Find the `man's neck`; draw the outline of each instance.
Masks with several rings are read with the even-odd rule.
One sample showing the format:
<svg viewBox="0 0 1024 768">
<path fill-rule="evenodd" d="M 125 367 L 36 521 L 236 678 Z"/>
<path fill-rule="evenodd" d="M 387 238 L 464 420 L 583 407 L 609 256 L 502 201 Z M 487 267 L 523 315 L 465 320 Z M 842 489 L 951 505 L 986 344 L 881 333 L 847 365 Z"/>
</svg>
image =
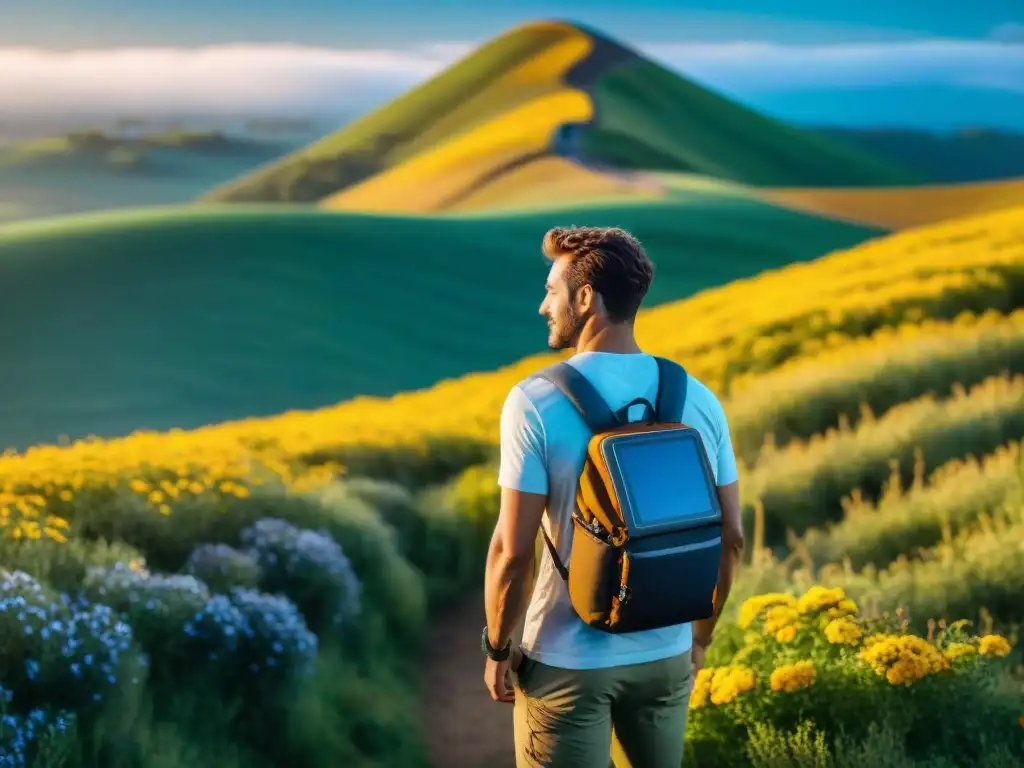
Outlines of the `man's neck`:
<svg viewBox="0 0 1024 768">
<path fill-rule="evenodd" d="M 588 324 L 582 331 L 576 346 L 576 353 L 593 352 L 599 352 L 625 354 L 636 354 L 642 352 L 635 339 L 634 330 L 632 324 L 608 325 L 594 329 Z"/>
</svg>

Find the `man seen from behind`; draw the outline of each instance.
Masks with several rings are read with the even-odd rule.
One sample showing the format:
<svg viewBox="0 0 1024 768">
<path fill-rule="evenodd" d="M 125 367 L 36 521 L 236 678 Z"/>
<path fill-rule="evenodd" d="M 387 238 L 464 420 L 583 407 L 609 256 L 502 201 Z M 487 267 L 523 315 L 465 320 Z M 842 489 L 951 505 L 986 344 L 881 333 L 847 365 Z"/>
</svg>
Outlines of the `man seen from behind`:
<svg viewBox="0 0 1024 768">
<path fill-rule="evenodd" d="M 614 634 L 588 627 L 573 610 L 565 583 L 544 548 L 534 577 L 537 535 L 542 525 L 564 564 L 569 561 L 573 532 L 571 517 L 590 433 L 576 410 L 549 381 L 533 378 L 518 383 L 508 394 L 501 413 L 500 462 L 501 509 L 488 554 L 485 581 L 485 683 L 495 701 L 513 702 L 517 767 L 524 768 L 607 768 L 614 731 L 617 764 L 645 768 L 677 768 L 681 764 L 690 690 L 729 592 L 743 549 L 736 461 L 722 404 L 706 386 L 691 376 L 686 391 L 682 422 L 698 430 L 712 468 L 722 512 L 722 551 L 711 619 L 644 631 Z M 659 376 L 656 360 L 637 346 L 633 323 L 653 278 L 653 267 L 640 242 L 618 228 L 554 228 L 543 237 L 543 253 L 551 263 L 540 312 L 548 321 L 550 348 L 575 350 L 568 362 L 592 384 L 613 411 L 640 397 L 655 402 Z M 515 654 L 511 648 L 513 633 L 525 617 L 521 645 Z M 664 584 L 664 590 L 687 590 L 687 584 Z M 510 686 L 509 672 L 516 675 L 516 686 Z"/>
</svg>

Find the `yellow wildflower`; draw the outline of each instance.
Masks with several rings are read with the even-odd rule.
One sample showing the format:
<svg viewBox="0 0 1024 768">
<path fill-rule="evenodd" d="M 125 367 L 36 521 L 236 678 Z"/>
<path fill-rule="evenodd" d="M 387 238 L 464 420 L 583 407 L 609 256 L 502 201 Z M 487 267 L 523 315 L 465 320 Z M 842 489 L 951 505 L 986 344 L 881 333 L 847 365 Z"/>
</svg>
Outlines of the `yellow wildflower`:
<svg viewBox="0 0 1024 768">
<path fill-rule="evenodd" d="M 862 644 L 865 649 L 871 646 L 895 636 L 885 633 L 874 633 L 864 638 Z"/>
<path fill-rule="evenodd" d="M 773 634 L 785 627 L 796 622 L 799 617 L 795 609 L 788 606 L 778 605 L 773 607 L 768 610 L 765 616 L 764 631 L 769 634 Z"/>
<path fill-rule="evenodd" d="M 752 689 L 756 683 L 756 676 L 752 669 L 746 667 L 733 665 L 727 667 L 705 668 L 700 671 L 695 680 L 689 703 L 690 709 L 696 709 L 704 706 L 709 702 L 716 705 L 722 705 L 730 702 L 743 693 Z"/>
<path fill-rule="evenodd" d="M 855 602 L 847 598 L 842 600 L 836 605 L 830 608 L 825 612 L 824 617 L 826 621 L 850 616 L 855 615 L 857 611 L 857 607 Z"/>
<path fill-rule="evenodd" d="M 973 655 L 977 653 L 977 649 L 970 643 L 952 643 L 943 650 L 945 656 L 950 660 L 954 660 L 963 656 Z"/>
<path fill-rule="evenodd" d="M 1011 651 L 1011 645 L 1005 638 L 999 635 L 987 635 L 980 638 L 978 651 L 982 655 L 994 655 L 1000 657 L 1005 657 Z"/>
<path fill-rule="evenodd" d="M 814 585 L 797 601 L 797 609 L 802 614 L 818 611 L 838 605 L 847 599 L 844 591 L 840 588 L 830 588 Z"/>
<path fill-rule="evenodd" d="M 718 705 L 725 704 L 732 701 L 742 693 L 750 690 L 754 687 L 756 680 L 755 674 L 750 668 L 739 666 L 718 668 L 711 683 L 710 694 L 711 703 Z"/>
<path fill-rule="evenodd" d="M 791 595 L 783 593 L 767 593 L 749 598 L 740 606 L 738 623 L 741 628 L 746 629 L 768 608 L 778 605 L 794 607 L 797 600 Z"/>
<path fill-rule="evenodd" d="M 791 624 L 782 628 L 776 632 L 775 637 L 779 643 L 788 643 L 796 639 L 797 631 L 796 626 Z"/>
<path fill-rule="evenodd" d="M 830 644 L 854 645 L 859 641 L 863 634 L 863 632 L 859 626 L 848 618 L 840 618 L 834 619 L 828 623 L 824 630 L 826 638 Z"/>
<path fill-rule="evenodd" d="M 886 637 L 868 645 L 858 654 L 858 658 L 870 664 L 878 675 L 883 676 L 893 685 L 911 685 L 929 674 L 949 669 L 950 660 L 934 646 L 922 638 L 912 635 Z"/>
<path fill-rule="evenodd" d="M 710 691 L 711 682 L 714 674 L 715 668 L 711 668 L 705 667 L 700 670 L 696 676 L 690 697 L 689 704 L 689 709 L 696 709 L 704 706 L 707 702 Z"/>
<path fill-rule="evenodd" d="M 44 535 L 50 539 L 58 543 L 67 543 L 67 537 L 59 530 L 49 526 L 45 526 L 43 530 Z"/>
<path fill-rule="evenodd" d="M 793 692 L 810 686 L 815 679 L 816 671 L 812 662 L 808 661 L 800 661 L 793 664 L 782 665 L 773 671 L 770 680 L 771 690 L 775 692 Z"/>
<path fill-rule="evenodd" d="M 69 526 L 68 522 L 64 519 L 55 515 L 49 514 L 46 521 L 48 526 L 57 529 L 67 530 Z"/>
</svg>

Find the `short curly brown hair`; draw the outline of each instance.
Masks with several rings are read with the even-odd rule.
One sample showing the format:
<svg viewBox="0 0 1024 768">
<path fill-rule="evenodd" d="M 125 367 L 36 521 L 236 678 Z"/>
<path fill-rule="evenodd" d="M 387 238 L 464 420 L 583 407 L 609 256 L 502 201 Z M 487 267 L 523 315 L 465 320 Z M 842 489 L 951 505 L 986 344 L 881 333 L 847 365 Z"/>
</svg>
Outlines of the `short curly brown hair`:
<svg viewBox="0 0 1024 768">
<path fill-rule="evenodd" d="M 653 265 L 640 242 L 624 229 L 612 227 L 574 227 L 554 227 L 545 234 L 542 245 L 543 254 L 550 260 L 568 256 L 570 262 L 565 272 L 567 286 L 571 296 L 584 284 L 590 284 L 595 292 L 601 296 L 609 319 L 615 323 L 631 321 L 635 318 L 653 279 Z"/>
</svg>

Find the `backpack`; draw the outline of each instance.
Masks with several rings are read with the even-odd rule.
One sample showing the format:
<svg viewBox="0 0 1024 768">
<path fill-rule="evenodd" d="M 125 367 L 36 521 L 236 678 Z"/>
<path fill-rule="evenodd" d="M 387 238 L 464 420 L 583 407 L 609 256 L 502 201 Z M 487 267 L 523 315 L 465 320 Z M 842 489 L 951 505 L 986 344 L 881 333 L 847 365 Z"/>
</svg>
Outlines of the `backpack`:
<svg viewBox="0 0 1024 768">
<path fill-rule="evenodd" d="M 541 528 L 553 563 L 566 584 L 574 611 L 589 626 L 610 633 L 626 633 L 666 627 L 712 617 L 721 553 L 722 516 L 713 472 L 699 432 L 681 422 L 688 378 L 683 366 L 658 357 L 659 383 L 656 406 L 639 397 L 614 413 L 589 381 L 567 362 L 559 362 L 532 375 L 553 383 L 576 409 L 592 433 L 578 483 L 572 516 L 573 532 L 569 563 L 563 564 L 545 529 Z M 628 410 L 639 403 L 645 407 L 643 420 L 630 424 Z"/>
</svg>

